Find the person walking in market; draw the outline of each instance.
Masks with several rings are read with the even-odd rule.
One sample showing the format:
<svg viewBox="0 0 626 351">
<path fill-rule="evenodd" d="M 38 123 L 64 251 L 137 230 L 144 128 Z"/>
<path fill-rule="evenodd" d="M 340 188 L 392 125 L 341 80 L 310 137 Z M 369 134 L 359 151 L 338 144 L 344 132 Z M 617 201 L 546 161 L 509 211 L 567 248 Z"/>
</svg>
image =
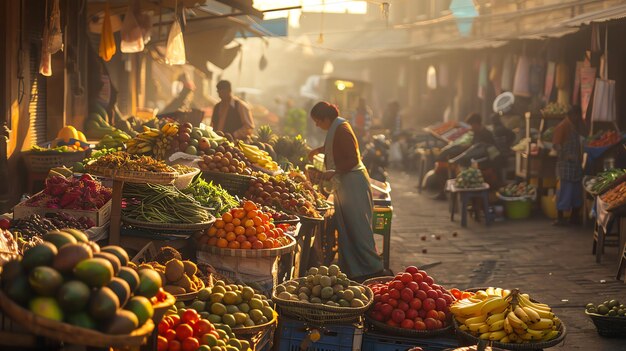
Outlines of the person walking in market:
<svg viewBox="0 0 626 351">
<path fill-rule="evenodd" d="M 372 112 L 371 108 L 367 104 L 365 98 L 361 97 L 358 102 L 358 105 L 355 111 L 353 112 L 352 117 L 350 122 L 354 130 L 354 134 L 355 134 L 360 147 L 363 147 L 368 136 L 368 134 L 372 124 Z"/>
<path fill-rule="evenodd" d="M 556 225 L 566 225 L 567 223 L 564 218 L 564 212 L 571 211 L 570 220 L 570 224 L 576 224 L 580 222 L 580 209 L 582 206 L 583 197 L 582 190 L 582 159 L 581 134 L 584 134 L 584 125 L 581 118 L 581 109 L 577 106 L 573 106 L 566 117 L 555 127 L 553 138 L 554 149 L 557 154 L 557 175 L 560 184 L 557 194 L 557 220 L 553 223 Z"/>
<path fill-rule="evenodd" d="M 214 130 L 229 134 L 236 139 L 244 139 L 253 133 L 255 126 L 250 110 L 246 102 L 232 95 L 232 90 L 231 83 L 226 80 L 222 80 L 217 83 L 217 88 L 218 94 L 221 100 L 214 108 L 211 123 Z"/>
<path fill-rule="evenodd" d="M 311 151 L 308 158 L 312 160 L 317 153 L 325 153 L 325 165 L 327 170 L 324 177 L 332 182 L 334 191 L 335 221 L 338 233 L 339 267 L 354 280 L 361 281 L 371 277 L 383 274 L 383 263 L 376 250 L 372 227 L 373 207 L 373 199 L 368 174 L 361 160 L 357 139 L 350 125 L 346 119 L 340 117 L 337 107 L 327 102 L 319 102 L 311 110 L 310 114 L 317 127 L 327 132 L 324 146 Z"/>
</svg>

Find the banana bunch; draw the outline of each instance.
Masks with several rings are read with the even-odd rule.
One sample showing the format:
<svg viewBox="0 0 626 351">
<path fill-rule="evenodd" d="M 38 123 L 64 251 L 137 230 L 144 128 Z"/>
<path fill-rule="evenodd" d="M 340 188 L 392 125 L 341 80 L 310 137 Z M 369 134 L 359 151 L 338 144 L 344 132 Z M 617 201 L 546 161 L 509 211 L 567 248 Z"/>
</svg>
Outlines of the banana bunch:
<svg viewBox="0 0 626 351">
<path fill-rule="evenodd" d="M 559 318 L 555 316 L 548 305 L 531 301 L 529 294 L 521 294 L 517 289 L 512 291 L 491 287 L 484 290 L 480 290 L 472 297 L 460 300 L 451 306 L 450 310 L 460 324 L 459 329 L 475 335 L 481 339 L 505 343 L 525 343 L 552 340 L 558 336 L 561 322 Z"/>
<path fill-rule="evenodd" d="M 96 146 L 96 149 L 114 149 L 123 148 L 125 143 L 132 139 L 128 134 L 123 131 L 119 129 L 113 129 L 112 131 L 104 136 Z"/>
<path fill-rule="evenodd" d="M 134 138 L 127 142 L 127 151 L 132 154 L 143 154 L 152 155 L 157 159 L 161 160 L 164 159 L 174 137 L 178 132 L 178 124 L 174 123 L 167 123 L 160 129 L 152 128 L 145 126 L 143 127 L 144 131 L 140 133 Z"/>
<path fill-rule="evenodd" d="M 247 144 L 241 141 L 238 142 L 238 147 L 243 153 L 250 162 L 271 171 L 275 171 L 279 170 L 279 166 L 266 151 L 260 149 L 256 146 Z"/>
</svg>

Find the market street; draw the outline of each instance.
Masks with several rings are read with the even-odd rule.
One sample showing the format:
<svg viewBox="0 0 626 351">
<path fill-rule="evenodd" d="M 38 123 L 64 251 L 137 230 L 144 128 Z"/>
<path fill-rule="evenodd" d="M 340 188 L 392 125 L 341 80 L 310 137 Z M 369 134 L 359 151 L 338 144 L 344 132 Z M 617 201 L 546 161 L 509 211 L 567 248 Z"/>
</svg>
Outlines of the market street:
<svg viewBox="0 0 626 351">
<path fill-rule="evenodd" d="M 417 193 L 415 176 L 397 171 L 390 171 L 390 179 L 394 209 L 391 244 L 391 267 L 394 272 L 403 269 L 408 265 L 424 266 L 426 271 L 445 287 L 469 288 L 490 286 L 508 288 L 518 288 L 540 301 L 549 304 L 563 321 L 569 331 L 564 344 L 554 348 L 565 350 L 626 350 L 624 340 L 599 337 L 591 320 L 584 314 L 584 306 L 590 302 L 597 304 L 613 298 L 626 301 L 626 283 L 615 280 L 617 264 L 617 248 L 608 246 L 601 264 L 595 263 L 595 256 L 591 254 L 593 228 L 571 227 L 553 227 L 550 220 L 541 215 L 525 220 L 496 222 L 489 227 L 469 219 L 467 228 L 461 228 L 459 216 L 455 216 L 455 222 L 450 222 L 447 202 L 431 200 L 426 195 Z M 426 241 L 420 239 L 425 235 Z"/>
</svg>

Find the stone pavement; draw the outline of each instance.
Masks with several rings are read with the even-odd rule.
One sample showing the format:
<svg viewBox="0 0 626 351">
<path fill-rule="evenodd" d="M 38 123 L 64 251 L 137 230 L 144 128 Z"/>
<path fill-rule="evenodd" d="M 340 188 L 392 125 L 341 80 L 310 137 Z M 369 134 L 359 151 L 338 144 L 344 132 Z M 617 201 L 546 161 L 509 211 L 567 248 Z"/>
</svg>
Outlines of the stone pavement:
<svg viewBox="0 0 626 351">
<path fill-rule="evenodd" d="M 494 286 L 506 288 L 519 288 L 536 299 L 551 306 L 567 327 L 568 333 L 564 343 L 552 349 L 569 350 L 590 350 L 607 351 L 626 350 L 626 339 L 609 339 L 598 336 L 592 322 L 584 313 L 584 307 L 589 301 L 596 304 L 614 298 L 626 303 L 626 283 L 615 280 L 618 253 L 616 248 L 607 248 L 601 264 L 595 263 L 595 256 L 591 254 L 592 238 L 592 229 L 576 227 L 553 227 L 550 220 L 540 215 L 527 220 L 507 220 L 495 223 L 488 227 L 469 218 L 467 228 L 460 228 L 460 216 L 455 216 L 455 222 L 450 222 L 447 202 L 429 199 L 426 195 L 417 193 L 415 176 L 397 171 L 390 171 L 394 214 L 392 222 L 391 255 L 391 268 L 395 272 L 409 265 L 423 266 L 442 286 L 464 288 Z"/>
</svg>

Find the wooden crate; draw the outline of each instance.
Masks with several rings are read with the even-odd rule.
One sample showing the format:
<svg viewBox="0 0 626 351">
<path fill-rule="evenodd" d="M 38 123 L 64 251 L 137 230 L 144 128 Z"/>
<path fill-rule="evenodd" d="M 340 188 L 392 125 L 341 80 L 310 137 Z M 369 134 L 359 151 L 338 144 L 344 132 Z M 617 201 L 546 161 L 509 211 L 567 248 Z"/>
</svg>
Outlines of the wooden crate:
<svg viewBox="0 0 626 351">
<path fill-rule="evenodd" d="M 26 218 L 33 214 L 37 214 L 44 217 L 48 214 L 50 214 L 62 212 L 67 214 L 76 218 L 83 217 L 91 219 L 99 227 L 105 225 L 110 220 L 112 201 L 110 200 L 97 211 L 96 211 L 61 209 L 26 206 L 24 202 L 20 203 L 13 208 L 13 219 L 19 219 Z"/>
</svg>

